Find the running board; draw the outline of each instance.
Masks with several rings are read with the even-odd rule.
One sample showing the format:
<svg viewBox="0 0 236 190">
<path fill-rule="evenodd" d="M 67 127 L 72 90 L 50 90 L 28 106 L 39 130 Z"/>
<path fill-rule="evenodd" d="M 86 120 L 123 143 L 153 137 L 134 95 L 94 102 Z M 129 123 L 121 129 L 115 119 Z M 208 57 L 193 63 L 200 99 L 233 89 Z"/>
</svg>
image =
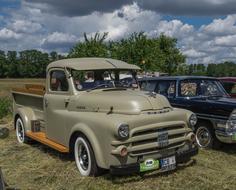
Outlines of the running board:
<svg viewBox="0 0 236 190">
<path fill-rule="evenodd" d="M 32 139 L 48 146 L 60 152 L 65 153 L 69 153 L 69 149 L 66 147 L 62 145 L 50 140 L 47 138 L 45 133 L 41 132 L 35 132 L 27 131 L 26 134 L 26 136 Z"/>
</svg>

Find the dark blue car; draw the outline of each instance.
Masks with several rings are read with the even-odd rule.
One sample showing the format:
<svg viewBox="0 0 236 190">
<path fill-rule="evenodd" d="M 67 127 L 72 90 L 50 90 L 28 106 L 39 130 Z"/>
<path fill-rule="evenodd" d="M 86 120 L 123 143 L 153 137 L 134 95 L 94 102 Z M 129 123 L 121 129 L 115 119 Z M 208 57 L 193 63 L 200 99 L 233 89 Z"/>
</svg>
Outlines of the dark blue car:
<svg viewBox="0 0 236 190">
<path fill-rule="evenodd" d="M 161 94 L 167 97 L 173 107 L 184 108 L 192 111 L 197 114 L 198 120 L 195 130 L 196 134 L 196 140 L 200 147 L 205 148 L 210 148 L 214 146 L 219 146 L 220 142 L 229 143 L 236 143 L 236 99 L 232 99 L 226 92 L 218 79 L 209 77 L 181 76 L 175 77 L 167 77 L 145 78 L 139 80 L 141 89 L 147 91 L 155 92 L 156 93 Z"/>
</svg>

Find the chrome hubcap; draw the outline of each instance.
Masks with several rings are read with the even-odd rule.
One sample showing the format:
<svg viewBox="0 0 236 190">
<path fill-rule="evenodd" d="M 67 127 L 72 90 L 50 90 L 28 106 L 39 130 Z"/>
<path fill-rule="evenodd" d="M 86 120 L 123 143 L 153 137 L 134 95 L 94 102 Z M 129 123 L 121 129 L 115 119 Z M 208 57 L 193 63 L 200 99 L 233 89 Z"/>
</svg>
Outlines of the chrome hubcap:
<svg viewBox="0 0 236 190">
<path fill-rule="evenodd" d="M 196 137 L 198 138 L 196 139 L 198 144 L 199 144 L 200 147 L 206 147 L 210 144 L 211 140 L 211 135 L 209 131 L 209 130 L 204 127 L 199 127 L 197 131 Z"/>
<path fill-rule="evenodd" d="M 78 156 L 80 165 L 83 169 L 84 170 L 88 170 L 89 160 L 88 153 L 86 147 L 82 144 L 80 144 L 78 148 Z"/>
<path fill-rule="evenodd" d="M 17 124 L 17 129 L 19 140 L 22 141 L 24 140 L 24 130 L 22 125 L 21 122 L 18 121 Z"/>
</svg>

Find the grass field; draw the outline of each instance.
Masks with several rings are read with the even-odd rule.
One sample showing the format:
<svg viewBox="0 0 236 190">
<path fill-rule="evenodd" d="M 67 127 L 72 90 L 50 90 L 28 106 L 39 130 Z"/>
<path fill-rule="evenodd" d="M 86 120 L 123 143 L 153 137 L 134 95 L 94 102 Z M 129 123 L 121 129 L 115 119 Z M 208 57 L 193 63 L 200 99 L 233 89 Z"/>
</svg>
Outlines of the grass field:
<svg viewBox="0 0 236 190">
<path fill-rule="evenodd" d="M 232 190 L 236 189 L 236 145 L 225 145 L 219 150 L 201 150 L 190 165 L 180 167 L 174 172 L 163 174 L 159 174 L 156 172 L 145 174 L 144 176 L 134 175 L 123 177 L 114 177 L 107 173 L 102 176 L 94 178 L 90 177 L 81 177 L 76 168 L 74 161 L 67 155 L 61 154 L 45 146 L 38 143 L 34 143 L 29 145 L 21 145 L 16 142 L 15 133 L 13 129 L 12 118 L 10 116 L 0 120 L 0 124 L 6 123 L 10 131 L 10 136 L 5 139 L 0 139 L 0 164 L 7 182 L 12 187 L 16 187 L 25 190 L 59 190 L 82 189 L 88 189 L 92 190 L 99 189 L 116 190 L 114 189 L 123 190 L 140 189 L 144 190 L 148 189 L 159 190 L 189 189 L 194 190 L 201 190 L 208 189 L 221 190 L 223 189 Z M 30 82 L 33 80 L 6 80 L 5 83 L 1 79 L 0 84 L 0 89 L 5 91 L 4 95 L 8 95 L 11 87 Z M 35 83 L 42 83 L 44 80 L 34 80 Z"/>
<path fill-rule="evenodd" d="M 5 177 L 10 186 L 19 188 L 24 190 L 29 189 L 35 190 L 40 189 L 60 190 L 81 189 L 105 189 L 109 190 L 122 189 L 152 189 L 159 190 L 188 189 L 197 190 L 210 189 L 221 190 L 223 189 L 234 190 L 236 186 L 236 150 L 235 146 L 225 146 L 220 150 L 201 150 L 198 156 L 195 157 L 195 163 L 193 163 L 188 166 L 178 168 L 177 171 L 166 174 L 158 174 L 155 172 L 141 176 L 135 175 L 123 177 L 113 177 L 108 173 L 96 178 L 88 177 L 81 177 L 77 171 L 74 161 L 69 156 L 61 154 L 43 145 L 36 143 L 29 145 L 19 145 L 16 141 L 14 131 L 12 128 L 12 123 L 7 124 L 11 130 L 10 135 L 7 139 L 0 140 L 0 167 L 2 167 Z"/>
</svg>

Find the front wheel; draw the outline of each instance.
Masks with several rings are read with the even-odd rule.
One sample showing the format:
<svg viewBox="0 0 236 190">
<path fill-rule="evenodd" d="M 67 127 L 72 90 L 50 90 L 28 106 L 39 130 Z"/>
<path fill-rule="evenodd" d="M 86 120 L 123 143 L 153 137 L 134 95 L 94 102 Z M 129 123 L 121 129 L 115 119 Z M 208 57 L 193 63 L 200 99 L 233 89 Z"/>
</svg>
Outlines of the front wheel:
<svg viewBox="0 0 236 190">
<path fill-rule="evenodd" d="M 87 139 L 83 136 L 78 136 L 75 142 L 74 147 L 74 152 L 75 160 L 77 167 L 79 171 L 82 176 L 97 176 L 99 173 L 99 169 L 96 163 L 94 153 L 90 144 Z"/>
<path fill-rule="evenodd" d="M 218 139 L 216 138 L 215 133 L 213 127 L 210 126 L 206 123 L 199 123 L 196 128 L 196 141 L 199 147 L 202 148 L 218 148 L 220 145 L 220 143 Z"/>
<path fill-rule="evenodd" d="M 16 134 L 17 140 L 18 142 L 22 144 L 23 143 L 28 143 L 29 139 L 25 134 L 26 131 L 25 130 L 24 124 L 21 118 L 19 117 L 18 117 L 15 123 Z"/>
</svg>

